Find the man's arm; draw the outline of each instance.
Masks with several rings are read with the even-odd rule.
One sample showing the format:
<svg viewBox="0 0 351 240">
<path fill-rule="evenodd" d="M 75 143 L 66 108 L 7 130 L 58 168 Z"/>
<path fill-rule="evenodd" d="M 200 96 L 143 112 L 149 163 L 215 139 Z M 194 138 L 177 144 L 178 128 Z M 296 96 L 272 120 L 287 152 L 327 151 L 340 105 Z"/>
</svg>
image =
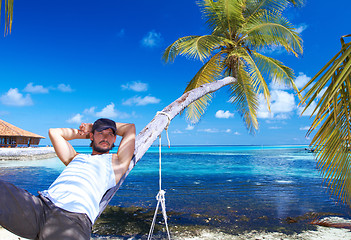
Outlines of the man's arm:
<svg viewBox="0 0 351 240">
<path fill-rule="evenodd" d="M 116 177 L 116 181 L 118 182 L 119 180 L 126 171 L 128 169 L 129 165 L 134 153 L 135 147 L 135 126 L 134 124 L 124 123 L 116 123 L 117 130 L 116 134 L 122 137 L 121 141 L 118 148 L 117 155 L 117 160 L 114 164 L 114 170 Z"/>
<path fill-rule="evenodd" d="M 85 139 L 89 138 L 89 134 L 83 134 L 80 130 L 76 129 L 66 128 L 51 128 L 53 129 L 49 129 L 49 136 L 52 144 L 59 159 L 66 165 L 68 165 L 71 161 L 77 154 L 77 153 L 72 146 L 68 141 L 70 140 L 77 139 Z"/>
</svg>

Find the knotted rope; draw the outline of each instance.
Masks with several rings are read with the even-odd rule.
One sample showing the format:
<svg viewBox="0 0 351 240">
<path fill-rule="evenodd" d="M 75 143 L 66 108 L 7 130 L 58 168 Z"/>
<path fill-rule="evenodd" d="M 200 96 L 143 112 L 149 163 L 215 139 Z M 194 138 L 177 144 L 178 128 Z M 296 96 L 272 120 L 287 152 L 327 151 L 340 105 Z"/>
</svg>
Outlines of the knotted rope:
<svg viewBox="0 0 351 240">
<path fill-rule="evenodd" d="M 157 204 L 156 209 L 154 215 L 151 227 L 149 232 L 148 239 L 149 240 L 153 239 L 152 238 L 153 233 L 157 215 L 158 209 L 160 204 L 161 204 L 162 214 L 164 219 L 168 237 L 169 240 L 171 240 L 167 222 L 167 218 L 165 200 L 165 192 L 162 188 L 162 178 L 161 169 L 162 171 L 161 164 L 162 160 L 161 155 L 161 133 L 159 136 L 159 191 L 157 195 L 156 194 Z M 168 118 L 168 123 L 166 127 L 165 127 L 168 144 L 168 147 L 170 147 L 170 142 L 168 134 L 168 127 L 170 123 L 171 119 L 170 115 L 168 113 L 162 112 L 157 112 L 156 116 L 160 114 L 166 115 Z"/>
</svg>

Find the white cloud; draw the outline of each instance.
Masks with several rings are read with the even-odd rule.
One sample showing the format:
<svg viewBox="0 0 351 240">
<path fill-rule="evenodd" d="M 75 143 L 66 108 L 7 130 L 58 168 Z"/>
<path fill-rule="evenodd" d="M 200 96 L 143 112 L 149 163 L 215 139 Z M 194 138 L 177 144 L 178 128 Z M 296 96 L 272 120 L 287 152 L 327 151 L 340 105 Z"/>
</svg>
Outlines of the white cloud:
<svg viewBox="0 0 351 240">
<path fill-rule="evenodd" d="M 89 109 L 85 109 L 83 113 L 86 114 L 91 115 L 95 115 L 96 114 L 95 111 L 96 107 L 90 107 Z"/>
<path fill-rule="evenodd" d="M 8 92 L 0 97 L 0 102 L 1 100 L 2 104 L 12 106 L 26 106 L 33 105 L 33 102 L 29 94 L 26 94 L 26 96 L 19 92 L 17 88 L 12 89 L 11 87 Z"/>
<path fill-rule="evenodd" d="M 114 107 L 115 107 L 114 103 L 112 103 L 106 106 L 106 107 L 102 109 L 102 111 L 96 113 L 96 116 L 101 117 L 109 118 L 113 118 L 117 116 L 117 112 L 116 112 Z"/>
<path fill-rule="evenodd" d="M 156 104 L 160 102 L 160 99 L 157 98 L 152 96 L 148 96 L 142 97 L 138 96 L 134 96 L 134 97 L 128 99 L 122 103 L 123 105 L 132 106 L 132 105 L 143 106 L 150 104 Z"/>
<path fill-rule="evenodd" d="M 272 126 L 270 127 L 269 128 L 269 129 L 273 129 L 273 130 L 277 129 L 281 129 L 281 127 L 277 126 Z"/>
<path fill-rule="evenodd" d="M 242 135 L 240 133 L 236 131 L 235 133 L 234 131 L 234 135 Z"/>
<path fill-rule="evenodd" d="M 300 127 L 299 130 L 306 131 L 310 129 L 310 126 L 306 126 L 304 127 Z"/>
<path fill-rule="evenodd" d="M 230 129 L 221 130 L 214 128 L 208 128 L 206 129 L 199 129 L 198 132 L 214 133 L 231 133 L 232 130 Z M 241 135 L 237 132 L 233 133 L 236 135 Z"/>
<path fill-rule="evenodd" d="M 142 39 L 141 44 L 145 47 L 150 47 L 150 48 L 158 46 L 162 41 L 162 38 L 160 33 L 156 33 L 153 29 L 152 31 L 148 32 L 146 36 Z"/>
<path fill-rule="evenodd" d="M 78 113 L 79 114 L 77 114 L 71 118 L 66 121 L 69 123 L 74 123 L 79 124 L 83 122 L 83 115 L 82 115 Z"/>
<path fill-rule="evenodd" d="M 195 128 L 193 127 L 195 126 L 191 125 L 188 124 L 185 130 L 193 130 Z"/>
<path fill-rule="evenodd" d="M 58 90 L 64 92 L 73 92 L 73 90 L 69 84 L 65 85 L 67 84 L 59 84 L 57 87 Z"/>
<path fill-rule="evenodd" d="M 49 91 L 49 89 L 47 88 L 45 88 L 41 85 L 33 85 L 33 83 L 31 82 L 29 83 L 28 83 L 26 87 L 25 87 L 23 91 L 25 92 L 36 93 L 48 93 Z"/>
<path fill-rule="evenodd" d="M 298 89 L 302 89 L 311 79 L 311 77 L 309 77 L 305 74 L 301 72 L 300 72 L 298 76 L 296 77 L 295 81 L 295 85 L 296 85 Z"/>
<path fill-rule="evenodd" d="M 148 85 L 147 83 L 139 82 L 141 81 L 137 82 L 134 81 L 134 82 L 129 83 L 121 85 L 122 89 L 132 90 L 138 92 L 143 92 L 148 90 Z"/>
<path fill-rule="evenodd" d="M 304 113 L 303 110 L 305 109 L 305 106 L 302 106 L 298 107 L 297 111 L 298 115 L 304 116 L 311 116 L 311 115 L 316 107 L 317 106 L 316 102 L 313 101 L 309 107 L 308 107 Z M 316 112 L 315 111 L 314 115 L 318 112 L 319 108 L 318 108 Z M 301 115 L 302 111 L 303 113 L 302 115 Z"/>
<path fill-rule="evenodd" d="M 297 33 L 301 34 L 304 30 L 306 30 L 308 26 L 306 24 L 302 24 L 300 25 L 295 29 Z"/>
<path fill-rule="evenodd" d="M 213 133 L 217 133 L 220 131 L 218 129 L 212 128 L 208 128 L 206 129 L 200 129 L 197 131 L 202 132 Z"/>
<path fill-rule="evenodd" d="M 173 131 L 172 132 L 172 133 L 177 134 L 182 134 L 183 132 L 178 129 L 177 129 Z"/>
<path fill-rule="evenodd" d="M 274 116 L 274 114 L 273 113 L 268 111 L 268 109 L 259 109 L 257 113 L 257 118 L 265 119 L 269 118 L 273 118 Z M 266 108 L 265 106 L 264 108 Z"/>
<path fill-rule="evenodd" d="M 216 118 L 224 118 L 226 119 L 234 117 L 234 113 L 230 113 L 228 110 L 224 112 L 223 110 L 218 110 L 215 115 Z"/>
<path fill-rule="evenodd" d="M 282 91 L 276 90 L 278 91 L 273 91 L 271 95 L 271 109 L 273 113 L 280 113 L 284 112 L 285 113 L 290 112 L 295 109 L 296 106 L 295 101 L 294 95 L 284 91 Z"/>
<path fill-rule="evenodd" d="M 282 113 L 275 115 L 275 117 L 274 118 L 279 120 L 283 120 L 288 119 L 290 118 L 289 114 L 283 113 Z"/>
<path fill-rule="evenodd" d="M 88 109 L 86 109 L 83 111 L 87 114 L 92 114 L 90 115 L 96 114 L 94 115 L 98 117 L 113 118 L 118 118 L 123 119 L 130 118 L 131 116 L 130 114 L 123 112 L 121 112 L 115 109 L 115 105 L 113 102 L 105 107 L 99 112 L 96 112 L 95 114 L 95 107 L 92 107 Z M 134 116 L 134 113 L 133 114 Z"/>
<path fill-rule="evenodd" d="M 258 118 L 272 118 L 276 117 L 279 119 L 286 119 L 290 116 L 287 115 L 292 112 L 296 107 L 294 95 L 284 91 L 280 90 L 274 90 L 272 91 L 271 92 L 271 97 L 270 102 L 271 112 L 269 112 L 267 106 L 266 101 L 264 98 L 263 94 L 259 94 L 259 109 L 257 114 Z"/>
</svg>

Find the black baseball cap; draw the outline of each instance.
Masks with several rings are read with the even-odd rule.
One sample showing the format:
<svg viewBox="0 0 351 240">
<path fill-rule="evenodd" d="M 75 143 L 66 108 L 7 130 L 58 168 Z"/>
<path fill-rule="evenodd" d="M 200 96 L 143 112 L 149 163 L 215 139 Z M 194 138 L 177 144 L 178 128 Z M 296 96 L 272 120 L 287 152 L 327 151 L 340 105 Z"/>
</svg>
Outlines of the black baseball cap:
<svg viewBox="0 0 351 240">
<path fill-rule="evenodd" d="M 99 132 L 110 128 L 114 132 L 115 136 L 117 131 L 116 124 L 113 120 L 105 118 L 101 118 L 97 120 L 96 120 L 93 125 L 92 130 L 93 133 L 96 129 Z"/>
</svg>

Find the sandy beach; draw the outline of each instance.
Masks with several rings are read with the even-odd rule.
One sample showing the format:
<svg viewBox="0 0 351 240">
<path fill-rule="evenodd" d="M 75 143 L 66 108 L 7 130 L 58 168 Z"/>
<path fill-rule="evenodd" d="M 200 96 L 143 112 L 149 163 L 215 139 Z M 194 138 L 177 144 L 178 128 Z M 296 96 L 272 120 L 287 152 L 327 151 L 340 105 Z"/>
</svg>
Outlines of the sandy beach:
<svg viewBox="0 0 351 240">
<path fill-rule="evenodd" d="M 26 148 L 0 148 L 0 160 L 26 160 L 45 159 L 57 156 L 56 155 L 53 147 L 30 147 Z"/>
<path fill-rule="evenodd" d="M 351 239 L 351 233 L 348 229 L 332 228 L 318 226 L 316 231 L 305 231 L 301 233 L 289 235 L 277 232 L 261 232 L 253 231 L 234 236 L 227 234 L 219 232 L 203 230 L 195 236 L 191 236 L 187 233 L 172 233 L 172 239 L 183 240 L 244 240 L 305 240 L 342 240 Z M 2 228 L 0 228 L 0 239 L 5 240 L 25 240 L 25 238 L 21 238 Z M 123 238 L 103 237 L 94 237 L 96 238 L 91 238 L 92 240 L 105 239 L 117 240 Z M 128 239 L 137 239 L 132 237 Z"/>
</svg>

